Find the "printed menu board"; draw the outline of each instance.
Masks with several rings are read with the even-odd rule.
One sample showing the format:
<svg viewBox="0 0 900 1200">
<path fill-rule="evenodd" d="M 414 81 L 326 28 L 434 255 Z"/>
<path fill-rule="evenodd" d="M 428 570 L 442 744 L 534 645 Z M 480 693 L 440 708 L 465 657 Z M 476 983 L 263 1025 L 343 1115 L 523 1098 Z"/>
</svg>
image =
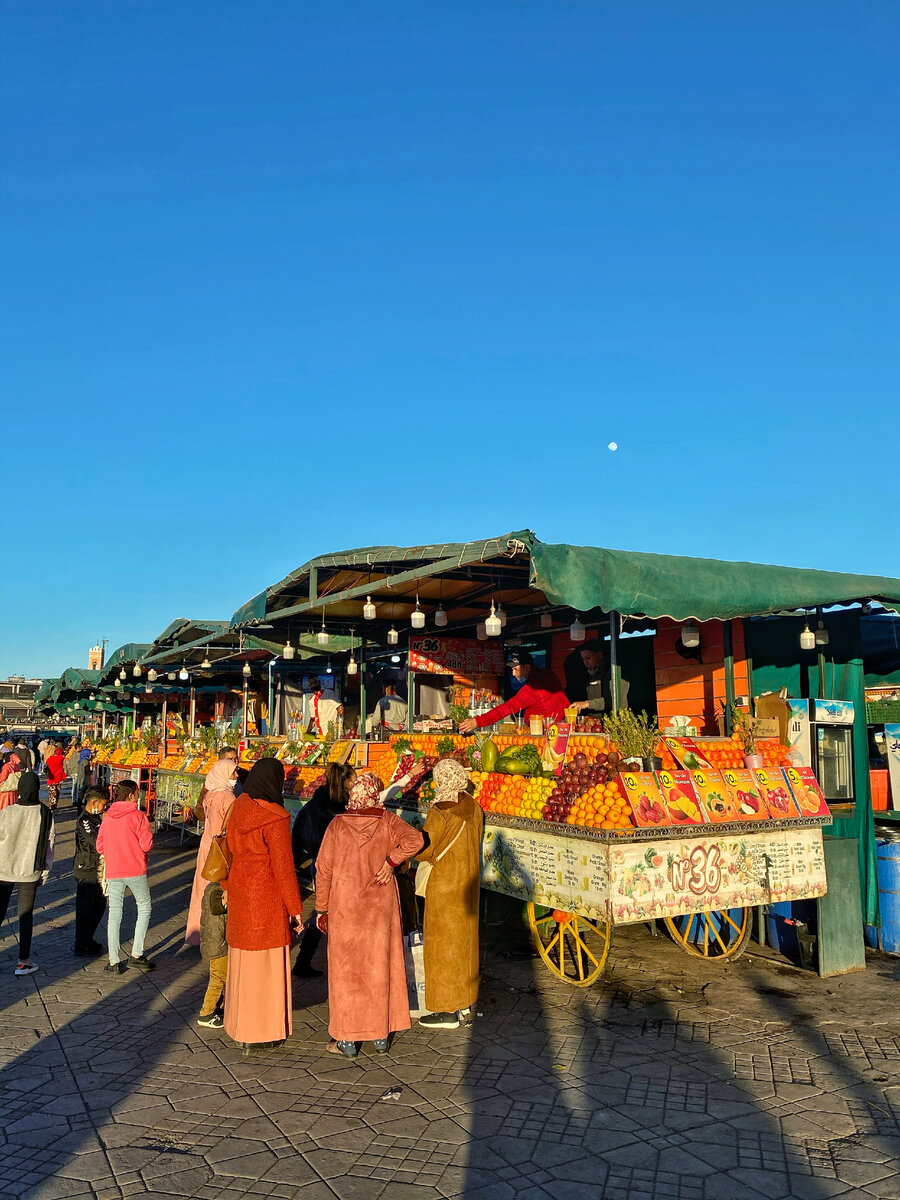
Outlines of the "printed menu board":
<svg viewBox="0 0 900 1200">
<path fill-rule="evenodd" d="M 735 800 L 725 782 L 719 770 L 699 770 L 691 772 L 691 779 L 695 792 L 698 796 L 710 820 L 714 823 L 734 822 L 741 819 Z"/>
<path fill-rule="evenodd" d="M 808 767 L 790 767 L 785 770 L 785 775 L 802 816 L 830 816 L 830 812 L 812 769 Z"/>
<path fill-rule="evenodd" d="M 740 819 L 753 822 L 768 819 L 768 810 L 759 788 L 755 781 L 751 769 L 728 769 L 721 773 L 737 808 Z"/>
<path fill-rule="evenodd" d="M 471 677 L 480 675 L 501 676 L 505 671 L 504 650 L 503 645 L 495 641 L 480 642 L 475 640 L 429 636 L 414 636 L 410 638 L 408 662 L 410 671 L 422 673 L 449 674 Z"/>
<path fill-rule="evenodd" d="M 755 770 L 754 774 L 763 796 L 770 816 L 774 819 L 783 819 L 800 816 L 800 814 L 782 768 L 761 768 Z"/>
<path fill-rule="evenodd" d="M 694 826 L 706 823 L 706 815 L 692 785 L 690 773 L 685 770 L 671 772 L 659 771 L 656 775 L 672 825 L 679 826 Z"/>
<path fill-rule="evenodd" d="M 617 781 L 621 792 L 627 799 L 636 823 L 640 828 L 666 827 L 672 825 L 672 819 L 665 804 L 656 776 L 651 772 L 634 772 L 626 771 L 618 774 Z"/>
</svg>

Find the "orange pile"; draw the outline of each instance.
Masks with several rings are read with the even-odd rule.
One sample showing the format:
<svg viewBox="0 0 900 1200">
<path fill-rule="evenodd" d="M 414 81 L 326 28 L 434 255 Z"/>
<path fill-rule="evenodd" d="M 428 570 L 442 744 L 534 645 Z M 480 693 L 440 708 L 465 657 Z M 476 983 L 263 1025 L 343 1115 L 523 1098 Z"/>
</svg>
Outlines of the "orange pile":
<svg viewBox="0 0 900 1200">
<path fill-rule="evenodd" d="M 595 784 L 575 800 L 569 814 L 565 819 L 565 823 L 587 828 L 612 829 L 626 829 L 635 826 L 628 802 L 622 794 L 616 781 L 612 779 L 606 783 Z"/>
</svg>

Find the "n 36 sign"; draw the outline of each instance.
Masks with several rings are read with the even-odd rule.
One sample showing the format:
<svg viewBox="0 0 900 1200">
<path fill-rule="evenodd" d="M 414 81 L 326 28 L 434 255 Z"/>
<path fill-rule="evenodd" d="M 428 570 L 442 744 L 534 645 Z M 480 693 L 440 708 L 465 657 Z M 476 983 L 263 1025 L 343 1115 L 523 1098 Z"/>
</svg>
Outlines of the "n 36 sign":
<svg viewBox="0 0 900 1200">
<path fill-rule="evenodd" d="M 706 847 L 697 845 L 688 855 L 673 861 L 671 869 L 673 886 L 677 891 L 686 889 L 698 896 L 719 891 L 722 881 L 721 855 L 717 845 Z"/>
</svg>

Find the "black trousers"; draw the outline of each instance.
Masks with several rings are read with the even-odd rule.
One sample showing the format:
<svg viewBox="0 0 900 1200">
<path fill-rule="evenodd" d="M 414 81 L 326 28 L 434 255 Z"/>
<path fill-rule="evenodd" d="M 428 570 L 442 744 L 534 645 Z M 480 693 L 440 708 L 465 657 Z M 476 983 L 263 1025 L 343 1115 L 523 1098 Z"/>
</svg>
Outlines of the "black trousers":
<svg viewBox="0 0 900 1200">
<path fill-rule="evenodd" d="M 301 970 L 310 968 L 312 958 L 322 939 L 323 935 L 315 925 L 315 912 L 312 919 L 305 929 L 301 942 L 295 966 Z"/>
<path fill-rule="evenodd" d="M 103 893 L 100 883 L 95 880 L 78 880 L 76 889 L 75 910 L 75 950 L 89 950 L 94 942 L 94 934 L 106 909 L 107 901 Z"/>
<path fill-rule="evenodd" d="M 13 890 L 17 889 L 17 909 L 19 924 L 19 959 L 25 962 L 30 956 L 33 930 L 33 913 L 39 880 L 32 883 L 16 883 L 0 881 L 0 925 L 5 919 Z"/>
</svg>

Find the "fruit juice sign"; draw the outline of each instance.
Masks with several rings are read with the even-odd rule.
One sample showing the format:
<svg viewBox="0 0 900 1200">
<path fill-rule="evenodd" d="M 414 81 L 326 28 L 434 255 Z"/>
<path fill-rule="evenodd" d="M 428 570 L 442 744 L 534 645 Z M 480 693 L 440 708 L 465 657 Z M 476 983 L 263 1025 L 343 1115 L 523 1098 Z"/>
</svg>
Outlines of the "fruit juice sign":
<svg viewBox="0 0 900 1200">
<path fill-rule="evenodd" d="M 790 767 L 785 770 L 785 775 L 802 816 L 815 816 L 830 817 L 830 811 L 819 786 L 812 768 L 806 767 Z"/>
<path fill-rule="evenodd" d="M 546 771 L 551 771 L 557 775 L 561 773 L 565 760 L 572 729 L 571 723 L 566 722 L 552 722 L 548 727 L 541 749 L 541 759 L 542 765 Z"/>
<path fill-rule="evenodd" d="M 704 824 L 707 819 L 706 815 L 692 785 L 689 771 L 661 771 L 656 773 L 664 803 L 670 816 L 672 824 L 680 826 Z"/>
<path fill-rule="evenodd" d="M 413 672 L 470 677 L 478 675 L 503 676 L 505 668 L 503 644 L 465 639 L 424 636 L 410 638 L 409 669 Z"/>
<path fill-rule="evenodd" d="M 768 820 L 768 811 L 764 801 L 749 769 L 730 769 L 722 772 L 722 776 L 735 803 L 740 819 L 748 821 Z"/>
<path fill-rule="evenodd" d="M 691 779 L 695 792 L 699 798 L 710 820 L 714 823 L 720 823 L 741 820 L 735 801 L 726 785 L 721 772 L 717 770 L 698 770 L 691 772 Z"/>
<path fill-rule="evenodd" d="M 628 801 L 637 825 L 642 828 L 665 827 L 673 823 L 666 807 L 656 778 L 652 772 L 622 772 L 617 778 L 620 790 Z"/>
<path fill-rule="evenodd" d="M 712 764 L 693 739 L 688 737 L 666 737 L 662 740 L 678 763 L 684 768 L 690 771 L 697 770 L 710 770 L 714 769 Z"/>
<path fill-rule="evenodd" d="M 784 819 L 800 816 L 799 811 L 787 781 L 781 768 L 762 768 L 755 771 L 755 775 L 770 815 L 774 819 Z"/>
</svg>

